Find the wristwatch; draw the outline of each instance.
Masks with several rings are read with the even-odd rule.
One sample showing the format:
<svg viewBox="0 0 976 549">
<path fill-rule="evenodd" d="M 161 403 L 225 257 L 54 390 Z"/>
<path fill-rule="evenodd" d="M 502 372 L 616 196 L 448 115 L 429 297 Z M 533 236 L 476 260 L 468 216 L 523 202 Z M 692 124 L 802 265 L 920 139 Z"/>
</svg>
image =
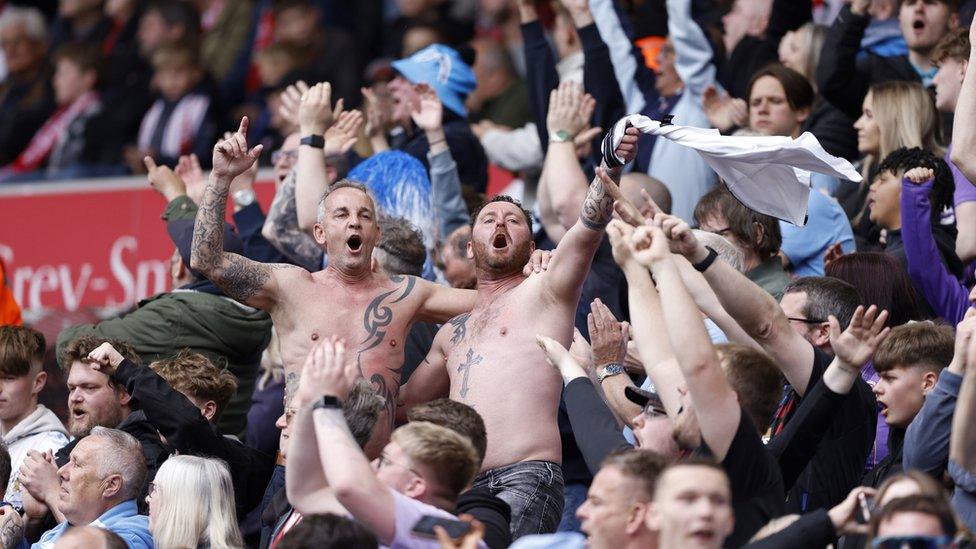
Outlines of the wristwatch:
<svg viewBox="0 0 976 549">
<path fill-rule="evenodd" d="M 602 383 L 606 378 L 621 374 L 625 372 L 623 365 L 620 363 L 613 362 L 608 364 L 599 371 L 597 377 L 599 382 Z"/>
<path fill-rule="evenodd" d="M 323 395 L 319 400 L 315 401 L 312 407 L 313 411 L 317 409 L 342 409 L 342 401 L 335 396 L 329 395 Z"/>
<path fill-rule="evenodd" d="M 706 246 L 708 252 L 706 256 L 702 261 L 693 264 L 693 267 L 698 271 L 704 273 L 712 264 L 718 256 L 718 253 L 712 247 Z"/>
<path fill-rule="evenodd" d="M 233 193 L 232 198 L 235 205 L 242 208 L 253 204 L 256 198 L 256 195 L 253 189 L 241 189 Z"/>
<path fill-rule="evenodd" d="M 557 130 L 556 132 L 550 133 L 550 143 L 564 143 L 569 141 L 573 138 L 568 131 L 564 130 Z"/>
<path fill-rule="evenodd" d="M 309 146 L 313 148 L 323 149 L 325 145 L 325 141 L 323 135 L 309 135 L 301 138 L 300 145 L 304 145 Z"/>
</svg>

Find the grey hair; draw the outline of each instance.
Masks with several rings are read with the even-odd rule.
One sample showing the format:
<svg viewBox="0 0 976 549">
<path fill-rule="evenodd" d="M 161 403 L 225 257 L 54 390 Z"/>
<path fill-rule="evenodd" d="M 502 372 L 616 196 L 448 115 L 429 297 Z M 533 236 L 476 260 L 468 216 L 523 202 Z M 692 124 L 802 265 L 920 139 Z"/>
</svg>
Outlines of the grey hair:
<svg viewBox="0 0 976 549">
<path fill-rule="evenodd" d="M 802 312 L 807 319 L 825 321 L 830 314 L 836 317 L 842 330 L 848 326 L 856 309 L 861 302 L 861 298 L 856 288 L 847 282 L 838 278 L 813 276 L 807 276 L 790 281 L 783 289 L 783 295 L 802 292 L 806 294 L 807 298 Z"/>
<path fill-rule="evenodd" d="M 343 403 L 343 412 L 348 428 L 359 446 L 363 449 L 369 440 L 380 413 L 386 403 L 386 399 L 377 392 L 365 378 L 359 378 L 353 387 L 350 393 Z"/>
<path fill-rule="evenodd" d="M 317 221 L 322 222 L 325 217 L 325 202 L 328 196 L 335 191 L 342 188 L 350 188 L 358 190 L 362 192 L 368 196 L 374 207 L 374 214 L 378 214 L 376 205 L 376 201 L 366 186 L 359 182 L 347 179 L 342 179 L 329 186 L 319 201 L 317 209 Z"/>
<path fill-rule="evenodd" d="M 95 426 L 88 437 L 101 438 L 106 450 L 100 453 L 98 460 L 98 473 L 101 478 L 114 474 L 121 474 L 123 485 L 119 495 L 124 500 L 135 499 L 140 493 L 145 481 L 147 473 L 147 466 L 142 447 L 137 439 L 124 431 L 100 426 Z"/>
<path fill-rule="evenodd" d="M 704 245 L 710 247 L 716 251 L 721 259 L 739 272 L 744 272 L 744 262 L 743 253 L 725 238 L 720 235 L 694 228 L 693 232 L 697 239 Z"/>
<path fill-rule="evenodd" d="M 37 41 L 46 42 L 48 38 L 47 27 L 43 15 L 39 9 L 32 7 L 24 7 L 10 6 L 5 9 L 0 17 L 0 31 L 14 25 L 19 25 L 23 27 L 25 34 L 32 39 Z"/>
</svg>

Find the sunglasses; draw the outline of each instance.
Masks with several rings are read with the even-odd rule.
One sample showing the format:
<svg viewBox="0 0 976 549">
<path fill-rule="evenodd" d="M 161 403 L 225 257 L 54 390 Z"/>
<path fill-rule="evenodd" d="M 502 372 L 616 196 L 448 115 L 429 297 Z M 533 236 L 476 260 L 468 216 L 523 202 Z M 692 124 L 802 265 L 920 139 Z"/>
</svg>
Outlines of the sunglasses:
<svg viewBox="0 0 976 549">
<path fill-rule="evenodd" d="M 875 549 L 942 549 L 950 547 L 953 541 L 951 537 L 947 536 L 893 536 L 873 539 L 872 546 Z"/>
<path fill-rule="evenodd" d="M 666 416 L 667 414 L 663 407 L 657 403 L 650 401 L 642 407 L 642 412 L 650 417 L 655 417 Z"/>
</svg>

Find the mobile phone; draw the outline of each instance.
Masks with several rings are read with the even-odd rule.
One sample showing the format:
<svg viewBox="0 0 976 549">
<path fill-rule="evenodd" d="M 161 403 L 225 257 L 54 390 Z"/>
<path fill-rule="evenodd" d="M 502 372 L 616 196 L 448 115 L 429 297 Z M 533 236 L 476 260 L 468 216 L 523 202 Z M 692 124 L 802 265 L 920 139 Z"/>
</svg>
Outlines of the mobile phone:
<svg viewBox="0 0 976 549">
<path fill-rule="evenodd" d="M 457 539 L 466 535 L 471 530 L 471 523 L 459 520 L 447 519 L 431 515 L 425 515 L 416 523 L 412 529 L 412 533 L 422 537 L 437 538 L 433 527 L 438 525 L 443 527 L 448 535 L 453 539 Z"/>
<path fill-rule="evenodd" d="M 858 499 L 860 510 L 858 523 L 866 524 L 870 522 L 873 508 L 873 497 L 865 495 L 864 493 L 858 494 Z"/>
</svg>

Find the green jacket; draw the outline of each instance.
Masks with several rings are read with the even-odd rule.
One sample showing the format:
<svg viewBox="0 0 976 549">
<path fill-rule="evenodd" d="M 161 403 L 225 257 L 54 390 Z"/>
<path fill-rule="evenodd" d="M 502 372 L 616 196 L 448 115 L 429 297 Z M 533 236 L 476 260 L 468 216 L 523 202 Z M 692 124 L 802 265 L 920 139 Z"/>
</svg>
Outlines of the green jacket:
<svg viewBox="0 0 976 549">
<path fill-rule="evenodd" d="M 126 341 L 133 346 L 143 364 L 174 356 L 184 348 L 205 355 L 219 367 L 227 367 L 237 378 L 239 388 L 217 423 L 222 433 L 243 434 L 262 353 L 270 341 L 272 322 L 267 313 L 240 304 L 226 297 L 189 290 L 177 290 L 173 292 L 159 294 L 141 302 L 136 310 L 122 317 L 106 320 L 93 325 L 78 325 L 62 329 L 57 342 L 57 351 L 59 362 L 64 347 L 77 336 L 89 334 Z"/>
</svg>

